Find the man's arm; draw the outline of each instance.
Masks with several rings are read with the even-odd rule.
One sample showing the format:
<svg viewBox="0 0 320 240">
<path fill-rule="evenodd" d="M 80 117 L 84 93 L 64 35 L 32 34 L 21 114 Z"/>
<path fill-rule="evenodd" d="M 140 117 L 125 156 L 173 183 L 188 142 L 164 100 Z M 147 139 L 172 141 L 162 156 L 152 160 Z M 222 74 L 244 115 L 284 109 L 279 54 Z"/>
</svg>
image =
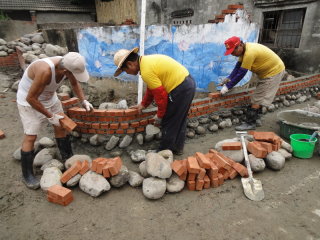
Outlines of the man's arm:
<svg viewBox="0 0 320 240">
<path fill-rule="evenodd" d="M 51 79 L 51 71 L 47 70 L 43 70 L 41 71 L 35 72 L 35 76 L 34 77 L 33 82 L 29 90 L 26 100 L 34 109 L 43 114 L 48 118 L 52 118 L 52 114 L 46 110 L 46 108 L 42 105 L 38 99 L 38 98 L 44 90 L 45 87 L 50 83 Z M 42 66 L 41 67 L 42 63 L 38 63 L 37 69 L 41 69 L 47 67 L 46 64 Z"/>
<path fill-rule="evenodd" d="M 226 83 L 226 87 L 229 89 L 233 88 L 246 74 L 248 70 L 248 69 L 243 68 L 239 66 L 237 66 L 239 62 L 238 62 L 233 71 L 229 77 L 230 77 L 230 82 Z"/>
</svg>

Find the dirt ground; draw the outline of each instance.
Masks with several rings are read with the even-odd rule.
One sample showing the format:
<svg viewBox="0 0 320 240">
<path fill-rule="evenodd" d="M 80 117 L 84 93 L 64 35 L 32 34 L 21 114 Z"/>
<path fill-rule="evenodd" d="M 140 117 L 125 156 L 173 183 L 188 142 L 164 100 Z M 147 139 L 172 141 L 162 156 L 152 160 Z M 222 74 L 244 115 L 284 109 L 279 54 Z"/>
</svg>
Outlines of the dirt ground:
<svg viewBox="0 0 320 240">
<path fill-rule="evenodd" d="M 97 198 L 91 197 L 83 192 L 77 187 L 73 189 L 74 201 L 69 205 L 65 207 L 48 202 L 42 190 L 28 190 L 21 181 L 21 173 L 20 162 L 13 159 L 12 154 L 21 144 L 23 133 L 15 101 L 15 92 L 4 93 L 5 98 L 0 98 L 0 127 L 6 134 L 6 138 L 0 140 L 0 157 L 1 161 L 0 174 L 1 181 L 0 206 L 0 239 L 31 239 L 35 240 L 46 239 L 58 240 L 63 239 L 75 240 L 84 239 L 114 239 L 119 240 L 123 239 L 182 240 L 197 239 L 201 240 L 212 239 L 226 240 L 235 239 L 264 239 L 268 240 L 279 239 L 320 239 L 320 158 L 316 153 L 312 159 L 305 160 L 294 158 L 286 162 L 284 169 L 278 172 L 267 169 L 253 176 L 262 181 L 265 194 L 265 200 L 258 202 L 249 201 L 244 195 L 240 177 L 225 182 L 222 186 L 194 192 L 186 190 L 175 194 L 165 194 L 162 199 L 154 201 L 148 200 L 143 196 L 141 188 L 134 189 L 128 185 L 119 189 L 114 188 Z M 197 151 L 205 153 L 219 141 L 223 139 L 235 137 L 235 131 L 231 128 L 208 135 L 187 141 L 183 158 L 192 155 Z M 279 134 L 279 127 L 276 121 L 276 114 L 279 110 L 264 116 L 263 127 L 258 127 L 259 131 L 274 131 Z M 138 166 L 132 163 L 128 155 L 124 154 L 122 158 L 125 164 L 132 170 L 137 170 Z M 51 128 L 44 128 L 41 136 L 53 137 Z M 301 108 L 307 105 L 310 101 L 287 109 Z M 74 153 L 85 153 L 85 149 L 76 148 Z"/>
</svg>

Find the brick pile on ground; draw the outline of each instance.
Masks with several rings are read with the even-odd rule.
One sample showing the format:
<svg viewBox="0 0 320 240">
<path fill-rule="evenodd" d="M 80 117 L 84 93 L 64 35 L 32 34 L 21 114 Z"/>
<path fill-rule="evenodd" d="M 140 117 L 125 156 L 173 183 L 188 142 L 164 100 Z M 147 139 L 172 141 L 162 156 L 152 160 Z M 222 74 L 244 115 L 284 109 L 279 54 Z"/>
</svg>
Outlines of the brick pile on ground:
<svg viewBox="0 0 320 240">
<path fill-rule="evenodd" d="M 216 150 L 210 149 L 208 153 L 204 154 L 197 151 L 194 156 L 190 156 L 186 159 L 182 160 L 175 160 L 171 165 L 174 172 L 178 175 L 180 179 L 186 181 L 187 188 L 192 191 L 197 190 L 207 189 L 211 187 L 215 188 L 221 186 L 225 180 L 229 179 L 233 179 L 239 174 L 243 177 L 249 176 L 246 167 L 232 160 Z"/>
<path fill-rule="evenodd" d="M 256 157 L 259 158 L 263 158 L 267 157 L 268 154 L 274 151 L 278 151 L 281 147 L 282 142 L 283 140 L 273 132 L 267 132 L 249 131 L 248 134 L 252 135 L 255 140 L 256 141 L 249 142 L 247 147 L 248 151 Z"/>
</svg>

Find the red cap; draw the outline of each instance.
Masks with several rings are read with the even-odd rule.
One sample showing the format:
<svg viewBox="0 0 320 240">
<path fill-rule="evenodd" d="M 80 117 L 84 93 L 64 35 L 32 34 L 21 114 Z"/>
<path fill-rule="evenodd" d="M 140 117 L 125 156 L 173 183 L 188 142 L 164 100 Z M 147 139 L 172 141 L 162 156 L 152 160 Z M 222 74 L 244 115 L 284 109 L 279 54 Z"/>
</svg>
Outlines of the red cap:
<svg viewBox="0 0 320 240">
<path fill-rule="evenodd" d="M 232 53 L 236 47 L 240 44 L 241 41 L 239 37 L 234 36 L 228 39 L 223 43 L 225 43 L 226 51 L 224 55 L 228 55 Z"/>
</svg>

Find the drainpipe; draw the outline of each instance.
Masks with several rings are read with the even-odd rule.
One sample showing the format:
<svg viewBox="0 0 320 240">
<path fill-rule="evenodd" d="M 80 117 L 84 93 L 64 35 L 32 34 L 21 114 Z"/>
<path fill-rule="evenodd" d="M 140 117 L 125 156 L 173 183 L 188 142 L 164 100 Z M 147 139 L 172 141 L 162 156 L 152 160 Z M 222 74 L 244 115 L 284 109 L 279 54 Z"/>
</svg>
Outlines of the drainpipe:
<svg viewBox="0 0 320 240">
<path fill-rule="evenodd" d="M 141 13 L 140 30 L 140 56 L 142 56 L 144 55 L 144 51 L 145 33 L 145 24 L 146 6 L 146 0 L 142 0 L 141 7 Z M 138 104 L 141 103 L 142 99 L 143 83 L 143 79 L 142 81 L 141 75 L 139 75 L 138 86 L 138 97 L 137 102 L 138 100 Z"/>
</svg>

